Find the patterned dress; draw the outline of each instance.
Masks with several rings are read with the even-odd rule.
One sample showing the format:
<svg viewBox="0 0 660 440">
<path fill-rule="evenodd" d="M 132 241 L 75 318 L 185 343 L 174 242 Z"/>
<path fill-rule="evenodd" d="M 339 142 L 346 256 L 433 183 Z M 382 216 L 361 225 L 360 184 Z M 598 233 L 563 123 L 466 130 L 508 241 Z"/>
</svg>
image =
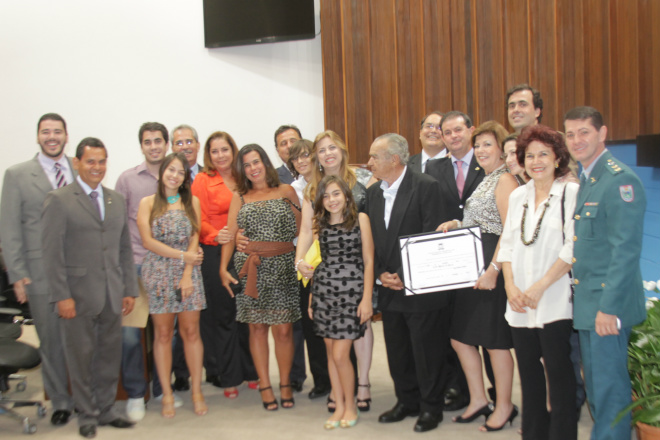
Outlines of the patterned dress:
<svg viewBox="0 0 660 440">
<path fill-rule="evenodd" d="M 358 306 L 363 297 L 364 283 L 363 277 L 364 267 L 362 253 L 361 231 L 357 220 L 355 225 L 351 231 L 347 231 L 340 225 L 332 225 L 322 230 L 319 239 L 322 261 L 315 270 L 312 287 L 312 294 L 313 324 L 315 333 L 320 337 L 335 339 L 358 339 L 363 336 L 366 329 L 366 324 L 360 325 L 360 319 L 357 315 Z"/>
<path fill-rule="evenodd" d="M 253 298 L 241 293 L 236 296 L 237 312 L 237 321 L 247 323 L 259 323 L 271 325 L 295 322 L 301 318 L 300 305 L 300 295 L 297 277 L 294 267 L 295 251 L 271 257 L 261 257 L 261 263 L 257 271 L 257 286 L 258 298 Z M 245 235 L 252 241 L 292 242 L 298 232 L 291 204 L 286 200 L 282 198 L 246 203 L 240 208 L 237 218 L 238 228 L 245 228 Z M 237 272 L 241 270 L 249 255 L 242 252 L 235 252 L 234 259 Z M 244 291 L 247 276 L 240 281 Z"/>
<path fill-rule="evenodd" d="M 142 280 L 149 299 L 149 310 L 151 314 L 172 313 L 201 310 L 206 308 L 206 302 L 201 274 L 199 266 L 194 266 L 192 274 L 194 293 L 181 302 L 176 301 L 175 292 L 183 275 L 184 263 L 179 259 L 163 257 L 148 250 L 142 265 Z M 184 210 L 168 210 L 154 221 L 152 228 L 152 234 L 155 239 L 173 248 L 183 251 L 187 250 L 192 230 L 191 224 Z"/>
<path fill-rule="evenodd" d="M 468 345 L 479 345 L 489 349 L 507 349 L 512 348 L 512 340 L 510 328 L 504 316 L 506 309 L 507 299 L 502 274 L 498 275 L 496 287 L 492 291 L 486 290 L 462 289 L 457 291 L 450 333 L 451 338 L 459 341 Z M 501 176 L 509 171 L 504 165 L 486 176 L 466 202 L 464 213 L 463 227 L 479 226 L 481 230 L 485 265 L 490 264 L 503 227 L 495 199 L 495 190 Z"/>
</svg>

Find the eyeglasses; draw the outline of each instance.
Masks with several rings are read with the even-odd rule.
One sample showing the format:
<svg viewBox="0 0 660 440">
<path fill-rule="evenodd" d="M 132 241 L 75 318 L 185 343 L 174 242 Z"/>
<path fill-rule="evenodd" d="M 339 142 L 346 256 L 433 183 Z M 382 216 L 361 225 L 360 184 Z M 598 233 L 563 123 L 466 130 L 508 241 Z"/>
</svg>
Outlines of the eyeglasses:
<svg viewBox="0 0 660 440">
<path fill-rule="evenodd" d="M 174 143 L 174 145 L 181 147 L 185 145 L 188 146 L 192 145 L 195 141 L 196 140 L 190 139 L 186 139 L 184 140 L 179 140 Z"/>
<path fill-rule="evenodd" d="M 292 161 L 296 161 L 302 159 L 308 159 L 310 157 L 310 153 L 306 152 L 308 153 L 303 153 L 296 157 L 292 158 Z"/>
<path fill-rule="evenodd" d="M 436 130 L 441 131 L 441 125 L 439 124 L 426 123 L 421 127 L 426 130 Z"/>
</svg>

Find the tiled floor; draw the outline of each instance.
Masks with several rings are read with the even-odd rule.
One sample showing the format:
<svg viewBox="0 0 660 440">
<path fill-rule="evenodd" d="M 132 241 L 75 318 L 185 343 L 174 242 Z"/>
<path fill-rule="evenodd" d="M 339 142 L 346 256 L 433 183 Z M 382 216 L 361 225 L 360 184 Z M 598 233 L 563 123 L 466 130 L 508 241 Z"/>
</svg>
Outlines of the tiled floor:
<svg viewBox="0 0 660 440">
<path fill-rule="evenodd" d="M 495 433 L 482 433 L 478 429 L 480 421 L 465 425 L 451 423 L 451 417 L 461 413 L 445 413 L 445 421 L 435 430 L 422 434 L 413 433 L 414 417 L 395 424 L 381 424 L 377 422 L 378 415 L 391 407 L 395 402 L 392 384 L 387 365 L 381 323 L 375 323 L 374 328 L 375 335 L 374 358 L 371 377 L 373 405 L 370 412 L 361 414 L 359 422 L 354 428 L 324 431 L 323 423 L 328 416 L 323 399 L 309 400 L 307 394 L 312 385 L 310 379 L 306 380 L 304 392 L 296 394 L 296 407 L 291 410 L 280 409 L 272 414 L 263 410 L 258 393 L 244 385 L 240 387 L 240 396 L 233 401 L 224 397 L 221 390 L 208 384 L 202 386 L 210 409 L 206 416 L 200 417 L 193 415 L 189 392 L 180 393 L 186 403 L 178 410 L 175 418 L 167 420 L 160 417 L 159 405 L 149 405 L 145 419 L 130 430 L 121 430 L 110 427 L 99 428 L 97 439 L 141 440 L 192 439 L 256 439 L 260 440 L 341 438 L 346 440 L 420 438 L 469 439 L 518 439 L 521 417 L 517 418 L 511 427 Z M 33 438 L 60 439 L 78 439 L 76 419 L 72 420 L 67 426 L 56 428 L 50 425 L 48 417 L 37 421 L 38 431 Z M 0 438 L 7 439 L 25 438 L 18 423 L 0 416 Z M 23 394 L 37 399 L 42 396 L 40 370 L 28 371 L 28 389 Z M 579 428 L 579 440 L 588 440 L 592 423 L 585 406 Z M 520 406 L 520 390 L 516 372 L 514 386 L 514 403 Z M 26 327 L 23 340 L 36 342 L 33 327 Z M 35 415 L 35 409 L 23 409 L 26 415 Z M 271 359 L 271 374 L 275 373 L 274 359 Z M 122 409 L 125 402 L 118 402 Z"/>
</svg>

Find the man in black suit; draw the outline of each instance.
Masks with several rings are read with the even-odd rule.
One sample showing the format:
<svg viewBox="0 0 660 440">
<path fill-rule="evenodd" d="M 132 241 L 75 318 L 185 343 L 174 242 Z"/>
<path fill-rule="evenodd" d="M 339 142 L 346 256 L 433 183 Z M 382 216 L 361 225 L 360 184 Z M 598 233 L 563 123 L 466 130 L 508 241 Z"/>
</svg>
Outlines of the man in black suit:
<svg viewBox="0 0 660 440">
<path fill-rule="evenodd" d="M 451 220 L 462 220 L 465 202 L 483 179 L 484 171 L 479 166 L 473 153 L 471 136 L 474 130 L 471 119 L 464 113 L 457 111 L 451 111 L 445 115 L 441 122 L 443 141 L 452 157 L 435 160 L 428 163 L 425 172 L 439 181 L 442 194 L 441 217 L 439 223 Z"/>
<path fill-rule="evenodd" d="M 386 134 L 377 138 L 371 146 L 369 164 L 375 176 L 383 181 L 379 184 L 373 185 L 367 190 L 366 211 L 370 218 L 375 244 L 375 276 L 378 284 L 379 306 L 383 316 L 383 325 L 389 368 L 394 382 L 397 404 L 378 418 L 381 423 L 399 422 L 408 416 L 420 414 L 414 428 L 417 433 L 435 429 L 443 416 L 445 378 L 443 363 L 446 355 L 444 344 L 439 344 L 437 339 L 448 339 L 448 297 L 442 293 L 430 293 L 422 295 L 408 296 L 404 286 L 399 241 L 400 236 L 434 231 L 441 219 L 439 183 L 426 175 L 412 171 L 406 166 L 409 155 L 407 140 L 398 134 Z"/>
<path fill-rule="evenodd" d="M 438 111 L 433 111 L 424 117 L 421 122 L 420 133 L 419 137 L 422 147 L 422 152 L 418 154 L 411 156 L 407 165 L 414 171 L 425 173 L 426 164 L 428 161 L 443 158 L 448 154 L 442 138 L 441 125 L 441 120 L 444 115 Z"/>
<path fill-rule="evenodd" d="M 451 154 L 450 158 L 444 158 L 428 162 L 425 172 L 438 180 L 440 184 L 442 194 L 441 223 L 450 220 L 462 220 L 464 203 L 483 179 L 485 173 L 478 165 L 473 153 L 471 136 L 474 130 L 471 119 L 465 113 L 453 111 L 444 115 L 440 123 L 444 143 Z M 447 372 L 448 376 L 448 388 L 446 392 L 446 410 L 451 411 L 458 410 L 465 407 L 469 402 L 469 393 L 465 376 L 457 356 L 452 348 L 448 346 Z M 457 188 L 462 181 L 462 192 Z M 460 165 L 461 176 L 457 173 Z"/>
<path fill-rule="evenodd" d="M 290 124 L 280 126 L 276 131 L 274 137 L 276 150 L 283 163 L 284 164 L 277 169 L 279 178 L 282 183 L 291 184 L 294 179 L 292 170 L 287 167 L 289 156 L 289 149 L 295 142 L 302 139 L 301 131 L 294 125 Z"/>
</svg>

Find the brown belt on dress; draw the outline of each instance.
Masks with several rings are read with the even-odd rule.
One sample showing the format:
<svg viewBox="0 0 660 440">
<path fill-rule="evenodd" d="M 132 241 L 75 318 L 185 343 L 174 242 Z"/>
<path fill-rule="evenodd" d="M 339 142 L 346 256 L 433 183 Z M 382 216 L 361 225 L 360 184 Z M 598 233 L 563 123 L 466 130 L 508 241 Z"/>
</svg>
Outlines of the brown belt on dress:
<svg viewBox="0 0 660 440">
<path fill-rule="evenodd" d="M 243 278 L 247 275 L 247 281 L 244 293 L 248 296 L 258 299 L 257 282 L 257 268 L 261 263 L 260 257 L 271 257 L 291 252 L 296 250 L 292 242 L 284 242 L 250 241 L 243 252 L 249 255 L 239 274 L 239 279 Z"/>
</svg>

